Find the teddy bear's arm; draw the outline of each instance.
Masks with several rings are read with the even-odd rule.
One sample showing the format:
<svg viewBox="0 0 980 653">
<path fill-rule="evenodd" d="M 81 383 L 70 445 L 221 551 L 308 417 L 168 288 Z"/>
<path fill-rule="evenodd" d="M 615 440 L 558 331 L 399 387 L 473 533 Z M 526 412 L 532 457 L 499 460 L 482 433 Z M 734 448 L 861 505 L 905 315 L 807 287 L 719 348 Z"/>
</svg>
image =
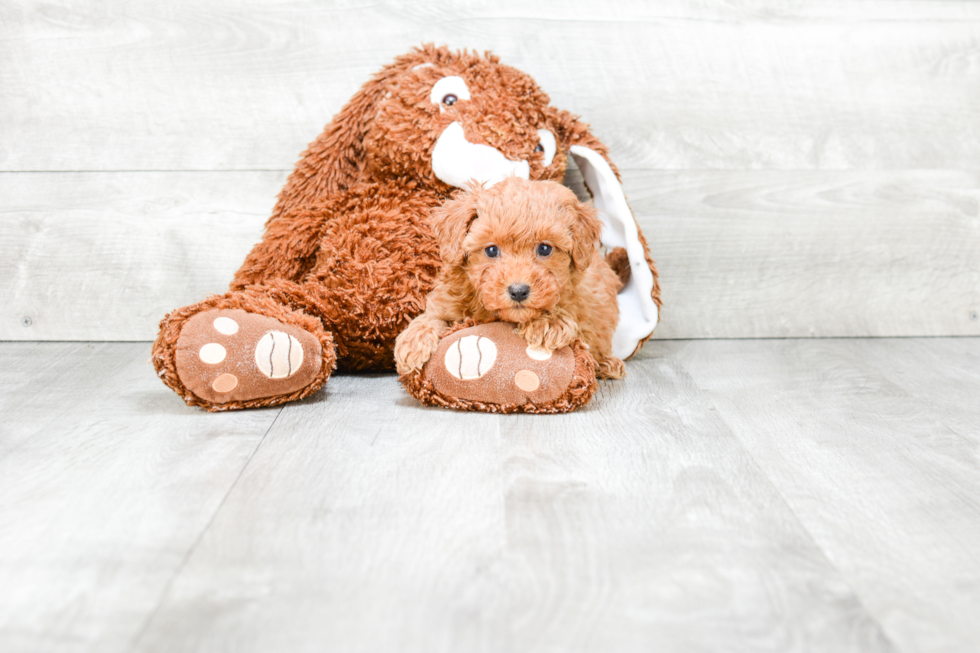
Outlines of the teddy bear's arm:
<svg viewBox="0 0 980 653">
<path fill-rule="evenodd" d="M 270 279 L 282 279 L 298 282 L 314 267 L 324 229 L 334 212 L 332 202 L 325 202 L 314 207 L 290 209 L 268 222 L 262 240 L 254 246 L 231 283 L 231 290 L 240 290 L 249 285 L 261 284 Z"/>
</svg>

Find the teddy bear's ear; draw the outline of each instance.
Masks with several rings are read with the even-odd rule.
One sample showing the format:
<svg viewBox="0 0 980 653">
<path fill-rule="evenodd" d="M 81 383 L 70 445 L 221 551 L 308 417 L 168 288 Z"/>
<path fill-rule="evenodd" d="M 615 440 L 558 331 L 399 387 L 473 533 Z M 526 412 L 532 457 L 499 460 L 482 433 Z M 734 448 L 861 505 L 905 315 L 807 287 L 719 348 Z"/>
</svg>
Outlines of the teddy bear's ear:
<svg viewBox="0 0 980 653">
<path fill-rule="evenodd" d="M 613 340 L 613 348 L 615 356 L 625 359 L 633 355 L 651 335 L 659 320 L 660 288 L 656 269 L 647 249 L 646 241 L 627 202 L 618 172 L 608 157 L 608 150 L 575 115 L 555 109 L 550 118 L 557 129 L 559 146 L 575 162 L 592 197 L 597 214 L 602 223 L 601 244 L 609 250 L 621 247 L 625 250 L 630 267 L 628 280 L 618 295 L 620 318 Z"/>
<path fill-rule="evenodd" d="M 344 191 L 362 177 L 367 164 L 364 141 L 378 108 L 396 78 L 429 60 L 437 57 L 441 51 L 429 43 L 397 58 L 392 64 L 383 68 L 362 86 L 303 153 L 279 197 L 272 218 L 278 217 L 286 207 L 309 206 L 329 192 Z"/>
<path fill-rule="evenodd" d="M 363 143 L 371 119 L 375 112 L 371 110 L 381 99 L 391 71 L 386 68 L 364 85 L 339 112 L 316 139 L 305 150 L 282 191 L 273 214 L 274 219 L 280 212 L 282 207 L 310 205 L 327 193 L 346 189 L 359 178 L 365 164 L 365 154 Z"/>
<path fill-rule="evenodd" d="M 455 266 L 461 265 L 465 258 L 464 240 L 471 224 L 478 217 L 477 200 L 479 194 L 482 190 L 477 182 L 473 182 L 475 186 L 474 190 L 461 192 L 452 199 L 433 210 L 429 222 L 440 248 L 440 256 L 445 263 Z"/>
</svg>

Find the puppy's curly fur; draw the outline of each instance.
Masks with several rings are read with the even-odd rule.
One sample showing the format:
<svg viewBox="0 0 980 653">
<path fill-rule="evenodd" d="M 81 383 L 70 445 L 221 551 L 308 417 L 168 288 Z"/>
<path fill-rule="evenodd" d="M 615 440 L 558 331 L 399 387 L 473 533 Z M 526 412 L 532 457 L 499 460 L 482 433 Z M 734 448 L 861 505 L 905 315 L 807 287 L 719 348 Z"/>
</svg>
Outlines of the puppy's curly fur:
<svg viewBox="0 0 980 653">
<path fill-rule="evenodd" d="M 612 340 L 619 316 L 616 295 L 623 282 L 600 255 L 597 248 L 602 226 L 594 209 L 579 202 L 571 190 L 553 181 L 530 182 L 513 176 L 487 189 L 478 186 L 455 197 L 433 212 L 430 222 L 438 242 L 443 266 L 434 288 L 427 296 L 425 312 L 415 318 L 396 340 L 395 356 L 398 373 L 405 374 L 423 368 L 450 325 L 471 317 L 478 321 L 502 320 L 516 324 L 517 331 L 531 345 L 554 350 L 569 345 L 578 337 L 587 345 L 597 364 L 597 377 L 619 379 L 625 374 L 623 362 L 612 354 Z"/>
</svg>

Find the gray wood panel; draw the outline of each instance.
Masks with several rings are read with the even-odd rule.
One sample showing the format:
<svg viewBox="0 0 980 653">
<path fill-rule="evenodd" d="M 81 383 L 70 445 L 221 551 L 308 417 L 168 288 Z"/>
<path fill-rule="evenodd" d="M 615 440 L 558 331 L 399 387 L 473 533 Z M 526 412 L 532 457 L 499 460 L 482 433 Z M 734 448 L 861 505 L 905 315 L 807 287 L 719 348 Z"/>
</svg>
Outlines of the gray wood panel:
<svg viewBox="0 0 980 653">
<path fill-rule="evenodd" d="M 970 171 L 711 171 L 657 172 L 626 170 L 624 184 L 662 272 L 665 303 L 658 338 L 922 335 L 980 335 L 980 176 Z M 286 172 L 1 173 L 0 194 L 9 209 L 0 226 L 0 318 L 0 340 L 149 340 L 165 312 L 224 290 L 250 247 L 257 239 Z"/>
<path fill-rule="evenodd" d="M 24 343 L 23 347 L 5 350 L 0 367 L 0 388 L 7 389 L 0 397 L 0 460 L 39 433 L 45 433 L 63 423 L 66 417 L 92 400 L 86 389 L 99 388 L 111 383 L 112 379 L 134 363 L 130 356 L 120 356 L 113 343 Z M 60 392 L 57 400 L 52 401 L 52 389 L 62 390 L 79 381 L 84 378 L 86 387 L 74 392 Z M 136 345 L 132 350 L 148 353 L 147 345 Z"/>
<path fill-rule="evenodd" d="M 721 4 L 623 1 L 597 9 L 583 0 L 529 4 L 510 0 L 479 8 L 443 2 L 321 5 L 304 0 L 263 3 L 45 3 L 30 1 L 0 6 L 0 171 L 0 273 L 0 339 L 150 339 L 164 312 L 222 290 L 250 247 L 299 151 L 372 72 L 411 45 L 427 40 L 494 51 L 535 76 L 558 105 L 583 114 L 612 149 L 663 274 L 665 305 L 659 338 L 905 335 L 975 335 L 980 333 L 980 236 L 978 180 L 980 129 L 975 110 L 980 4 L 946 1 L 786 2 L 750 0 Z"/>
<path fill-rule="evenodd" d="M 393 376 L 339 377 L 319 401 L 286 407 L 135 647 L 139 651 L 294 650 L 381 651 L 893 651 L 845 580 L 829 562 L 696 387 L 671 360 L 650 358 L 631 366 L 628 382 L 606 383 L 590 409 L 568 416 L 494 416 L 423 409 L 401 391 Z"/>
<path fill-rule="evenodd" d="M 873 353 L 875 366 L 886 375 L 889 381 L 917 399 L 917 403 L 927 405 L 942 425 L 958 436 L 973 438 L 980 442 L 979 400 L 977 389 L 980 385 L 980 354 L 972 339 L 941 339 L 934 341 L 913 341 L 903 348 L 901 356 L 893 359 L 888 348 L 877 342 L 866 342 L 865 347 Z M 966 461 L 977 452 L 973 451 L 964 453 Z"/>
<path fill-rule="evenodd" d="M 664 307 L 657 337 L 681 338 L 980 335 L 980 175 L 971 171 L 695 171 L 627 173 L 623 174 L 626 188 L 662 273 Z"/>
<path fill-rule="evenodd" d="M 0 590 L 0 649 L 6 653 L 53 651 L 125 651 L 166 592 L 168 584 L 210 521 L 279 411 L 264 410 L 204 417 L 201 412 L 189 409 L 161 385 L 148 361 L 147 343 L 86 345 L 58 343 L 0 343 L 2 415 L 0 419 Z"/>
<path fill-rule="evenodd" d="M 225 292 L 232 277 L 261 233 L 285 177 L 285 172 L 213 173 L 96 173 L 0 174 L 0 195 L 6 211 L 0 225 L 0 340 L 147 340 L 155 338 L 157 325 L 166 312 L 204 298 L 208 294 Z"/>
<path fill-rule="evenodd" d="M 964 651 L 976 649 L 980 636 L 980 550 L 980 459 L 977 455 L 980 438 L 980 378 L 973 367 L 980 352 L 977 339 L 946 341 L 873 341 L 841 340 L 662 343 L 664 356 L 677 359 L 711 398 L 720 415 L 776 485 L 790 507 L 834 565 L 844 573 L 865 608 L 900 651 Z M 956 396 L 942 401 L 945 387 L 929 385 L 945 376 L 961 385 Z M 955 596 L 945 595 L 942 588 L 959 587 Z"/>
<path fill-rule="evenodd" d="M 872 168 L 978 168 L 980 125 L 975 117 L 980 8 L 975 2 L 877 0 L 859 3 L 740 1 L 716 6 L 691 2 L 651 3 L 634 0 L 596 6 L 585 1 L 499 2 L 482 8 L 445 2 L 352 4 L 294 0 L 287 2 L 142 2 L 5 3 L 0 10 L 0 115 L 0 170 L 236 170 L 289 168 L 301 150 L 372 72 L 423 40 L 497 52 L 505 61 L 534 75 L 558 106 L 582 114 L 611 148 L 619 165 L 636 168 L 809 169 Z"/>
</svg>

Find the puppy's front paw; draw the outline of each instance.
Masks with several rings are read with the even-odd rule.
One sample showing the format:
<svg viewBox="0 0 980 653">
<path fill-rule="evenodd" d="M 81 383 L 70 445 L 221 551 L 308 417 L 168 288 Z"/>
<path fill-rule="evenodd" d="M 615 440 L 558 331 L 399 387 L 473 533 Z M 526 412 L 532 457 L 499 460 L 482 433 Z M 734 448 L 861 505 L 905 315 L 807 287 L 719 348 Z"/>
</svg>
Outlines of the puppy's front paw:
<svg viewBox="0 0 980 653">
<path fill-rule="evenodd" d="M 569 345 L 578 337 L 578 326 L 571 317 L 564 315 L 551 315 L 546 317 L 539 318 L 528 323 L 519 325 L 517 329 L 518 333 L 533 347 L 543 348 L 553 351 Z"/>
<path fill-rule="evenodd" d="M 431 320 L 421 320 L 417 318 L 396 338 L 395 348 L 394 352 L 397 372 L 402 375 L 422 369 L 438 346 L 440 338 L 445 330 L 445 323 Z"/>
</svg>

